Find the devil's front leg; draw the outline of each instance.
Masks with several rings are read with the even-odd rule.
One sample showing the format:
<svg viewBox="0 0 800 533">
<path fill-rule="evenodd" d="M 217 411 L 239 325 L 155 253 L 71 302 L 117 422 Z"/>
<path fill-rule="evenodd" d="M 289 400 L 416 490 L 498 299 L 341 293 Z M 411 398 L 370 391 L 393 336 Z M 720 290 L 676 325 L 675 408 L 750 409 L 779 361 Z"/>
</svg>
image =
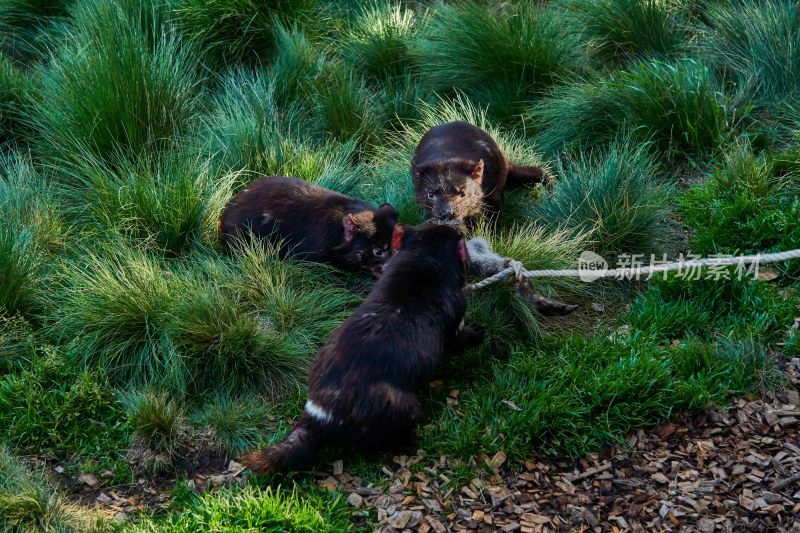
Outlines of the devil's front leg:
<svg viewBox="0 0 800 533">
<path fill-rule="evenodd" d="M 444 348 L 444 354 L 448 356 L 458 356 L 468 349 L 479 346 L 484 342 L 485 334 L 485 328 L 480 324 L 475 321 L 465 325 L 461 325 L 456 332 L 445 341 Z"/>
</svg>

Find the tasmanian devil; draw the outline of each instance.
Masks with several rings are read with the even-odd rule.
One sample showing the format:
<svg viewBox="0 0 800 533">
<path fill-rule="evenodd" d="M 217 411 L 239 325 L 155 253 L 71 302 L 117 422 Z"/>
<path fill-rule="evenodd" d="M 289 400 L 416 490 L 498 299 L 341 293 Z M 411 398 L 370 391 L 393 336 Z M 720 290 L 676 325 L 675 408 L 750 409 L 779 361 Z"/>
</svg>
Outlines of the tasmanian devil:
<svg viewBox="0 0 800 533">
<path fill-rule="evenodd" d="M 413 227 L 397 224 L 392 243 L 397 252 L 367 298 L 335 332 L 318 353 L 310 371 L 308 400 L 301 416 L 284 440 L 273 446 L 250 453 L 243 461 L 255 472 L 287 471 L 303 466 L 320 446 L 328 444 L 352 446 L 368 450 L 386 450 L 410 439 L 420 413 L 420 405 L 414 391 L 427 382 L 432 372 L 445 353 L 454 353 L 482 342 L 484 330 L 478 325 L 460 326 L 467 307 L 463 291 L 469 259 L 464 241 L 459 232 L 449 227 L 429 224 Z"/>
<path fill-rule="evenodd" d="M 367 203 L 292 177 L 268 176 L 253 180 L 231 200 L 223 211 L 218 225 L 223 238 L 229 246 L 236 247 L 241 241 L 250 237 L 265 238 L 277 245 L 282 255 L 292 254 L 309 261 L 328 263 L 342 270 L 353 272 L 364 269 L 380 274 L 384 261 L 391 255 L 391 241 L 394 227 L 398 220 L 398 212 L 391 204 L 385 203 L 376 208 Z"/>
<path fill-rule="evenodd" d="M 433 219 L 452 219 L 471 223 L 477 219 L 485 206 L 493 218 L 500 212 L 502 194 L 506 185 L 513 186 L 544 181 L 543 170 L 539 167 L 517 165 L 508 160 L 491 137 L 481 129 L 467 122 L 456 121 L 432 127 L 421 139 L 415 151 L 412 161 L 412 179 L 418 203 L 427 210 Z"/>
</svg>

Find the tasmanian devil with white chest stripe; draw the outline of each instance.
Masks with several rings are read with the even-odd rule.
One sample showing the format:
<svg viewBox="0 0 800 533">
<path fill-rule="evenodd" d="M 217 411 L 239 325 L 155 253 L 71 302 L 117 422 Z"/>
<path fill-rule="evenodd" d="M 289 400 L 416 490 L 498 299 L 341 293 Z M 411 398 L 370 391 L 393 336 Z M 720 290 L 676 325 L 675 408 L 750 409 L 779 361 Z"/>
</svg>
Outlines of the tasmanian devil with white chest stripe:
<svg viewBox="0 0 800 533">
<path fill-rule="evenodd" d="M 478 325 L 460 326 L 467 308 L 463 291 L 469 259 L 463 239 L 459 232 L 446 226 L 426 224 L 417 227 L 396 226 L 392 244 L 397 252 L 365 301 L 335 332 L 318 353 L 310 371 L 308 400 L 302 414 L 284 440 L 272 446 L 250 453 L 243 461 L 256 473 L 294 470 L 303 466 L 320 446 L 329 444 L 351 446 L 367 450 L 387 450 L 412 436 L 420 413 L 420 405 L 414 392 L 426 383 L 443 355 L 459 352 L 483 341 L 483 329 Z"/>
<path fill-rule="evenodd" d="M 220 233 L 230 247 L 237 247 L 241 239 L 253 237 L 266 239 L 278 245 L 282 255 L 290 254 L 309 261 L 327 263 L 345 271 L 353 272 L 366 269 L 379 276 L 384 262 L 391 256 L 390 246 L 394 227 L 398 220 L 398 213 L 391 204 L 386 203 L 376 208 L 366 202 L 352 198 L 293 177 L 265 176 L 252 181 L 230 201 L 224 210 L 219 222 Z"/>
<path fill-rule="evenodd" d="M 460 221 L 473 224 L 485 208 L 493 218 L 500 212 L 502 194 L 507 185 L 515 186 L 546 181 L 542 168 L 518 165 L 508 160 L 492 137 L 478 127 L 462 120 L 434 126 L 421 139 L 415 151 L 412 161 L 412 179 L 417 201 L 435 219 Z"/>
</svg>

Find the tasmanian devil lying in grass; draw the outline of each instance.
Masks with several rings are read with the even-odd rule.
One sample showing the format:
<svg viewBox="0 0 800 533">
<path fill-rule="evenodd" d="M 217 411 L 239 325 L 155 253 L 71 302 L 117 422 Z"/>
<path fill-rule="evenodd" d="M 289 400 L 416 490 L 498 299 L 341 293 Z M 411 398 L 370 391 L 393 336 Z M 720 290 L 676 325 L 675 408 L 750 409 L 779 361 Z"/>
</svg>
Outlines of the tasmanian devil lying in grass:
<svg viewBox="0 0 800 533">
<path fill-rule="evenodd" d="M 412 161 L 412 179 L 418 203 L 427 210 L 433 219 L 451 219 L 472 223 L 479 217 L 484 206 L 493 217 L 500 213 L 502 193 L 505 187 L 540 182 L 544 180 L 543 171 L 540 167 L 519 166 L 507 160 L 493 139 L 481 129 L 466 122 L 456 121 L 432 127 L 421 139 L 415 151 Z"/>
<path fill-rule="evenodd" d="M 396 226 L 392 244 L 397 252 L 365 301 L 335 332 L 318 353 L 310 371 L 308 400 L 301 416 L 284 440 L 273 446 L 252 453 L 243 460 L 255 472 L 287 471 L 303 466 L 320 446 L 329 444 L 354 446 L 365 450 L 385 450 L 410 439 L 420 413 L 420 406 L 414 391 L 426 382 L 445 353 L 454 353 L 483 342 L 483 331 L 479 325 L 460 326 L 467 307 L 463 291 L 469 259 L 463 238 L 458 231 L 444 226 L 427 224 L 414 227 Z"/>
<path fill-rule="evenodd" d="M 399 214 L 391 204 L 385 203 L 376 208 L 367 203 L 292 177 L 268 176 L 253 180 L 228 203 L 218 224 L 223 238 L 230 247 L 236 247 L 241 239 L 249 239 L 251 234 L 255 237 L 267 239 L 275 244 L 279 244 L 282 255 L 291 254 L 309 261 L 328 263 L 342 270 L 353 272 L 366 269 L 379 276 L 383 265 L 391 254 L 390 246 L 394 228 Z"/>
</svg>

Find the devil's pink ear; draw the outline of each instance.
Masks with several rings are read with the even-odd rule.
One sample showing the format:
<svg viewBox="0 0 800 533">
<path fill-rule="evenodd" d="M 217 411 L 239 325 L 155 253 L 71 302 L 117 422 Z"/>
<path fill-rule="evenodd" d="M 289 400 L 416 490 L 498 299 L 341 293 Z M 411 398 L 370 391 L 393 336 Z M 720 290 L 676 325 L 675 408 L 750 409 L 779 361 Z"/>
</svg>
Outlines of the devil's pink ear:
<svg viewBox="0 0 800 533">
<path fill-rule="evenodd" d="M 352 215 L 353 214 L 348 214 L 343 217 L 344 237 L 346 242 L 352 241 L 355 236 L 358 229 L 358 224 Z"/>
<path fill-rule="evenodd" d="M 484 168 L 484 161 L 481 159 L 476 165 L 472 171 L 471 176 L 475 181 L 479 182 L 482 180 Z"/>
<path fill-rule="evenodd" d="M 395 225 L 392 240 L 392 248 L 395 252 L 399 251 L 404 233 L 404 225 L 399 223 Z"/>
<path fill-rule="evenodd" d="M 466 264 L 466 251 L 464 239 L 461 239 L 458 243 L 458 252 L 459 258 L 462 264 Z"/>
</svg>

